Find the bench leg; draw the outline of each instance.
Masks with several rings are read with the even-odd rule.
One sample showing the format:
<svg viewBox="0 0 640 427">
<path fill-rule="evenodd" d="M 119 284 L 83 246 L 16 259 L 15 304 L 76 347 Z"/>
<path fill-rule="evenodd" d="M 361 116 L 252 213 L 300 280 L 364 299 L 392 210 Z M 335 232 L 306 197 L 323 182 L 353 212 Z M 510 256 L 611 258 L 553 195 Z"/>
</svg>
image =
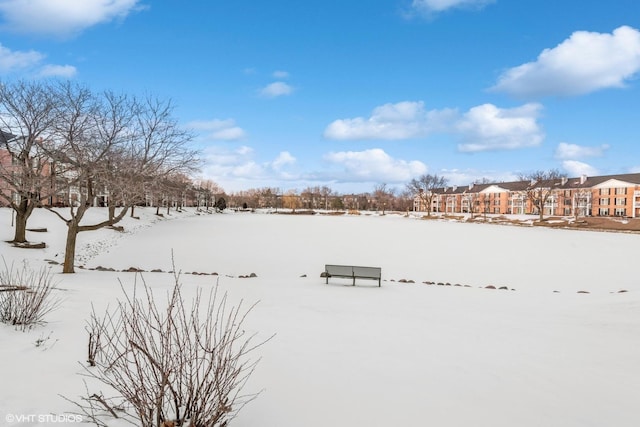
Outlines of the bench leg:
<svg viewBox="0 0 640 427">
<path fill-rule="evenodd" d="M 355 286 L 355 276 L 353 276 L 353 285 L 351 286 Z"/>
</svg>

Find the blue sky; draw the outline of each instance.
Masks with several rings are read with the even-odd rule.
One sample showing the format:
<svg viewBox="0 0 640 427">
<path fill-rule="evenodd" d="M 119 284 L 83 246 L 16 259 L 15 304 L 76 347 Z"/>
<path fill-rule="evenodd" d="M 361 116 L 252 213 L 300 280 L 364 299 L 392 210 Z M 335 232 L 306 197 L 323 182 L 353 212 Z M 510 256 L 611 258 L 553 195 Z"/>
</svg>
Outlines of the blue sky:
<svg viewBox="0 0 640 427">
<path fill-rule="evenodd" d="M 464 185 L 481 178 L 504 182 L 535 170 L 556 168 L 571 176 L 640 172 L 640 3 L 636 0 L 561 0 L 554 2 L 524 0 L 380 0 L 376 1 L 222 0 L 159 1 L 143 0 L 0 0 L 0 79 L 61 77 L 76 80 L 96 90 L 108 89 L 133 94 L 151 94 L 174 101 L 177 120 L 195 133 L 194 146 L 202 151 L 204 162 L 201 177 L 215 180 L 227 191 L 274 186 L 285 190 L 325 184 L 340 192 L 371 191 L 377 183 L 402 188 L 412 178 L 425 173 L 444 175 L 451 184 Z"/>
</svg>

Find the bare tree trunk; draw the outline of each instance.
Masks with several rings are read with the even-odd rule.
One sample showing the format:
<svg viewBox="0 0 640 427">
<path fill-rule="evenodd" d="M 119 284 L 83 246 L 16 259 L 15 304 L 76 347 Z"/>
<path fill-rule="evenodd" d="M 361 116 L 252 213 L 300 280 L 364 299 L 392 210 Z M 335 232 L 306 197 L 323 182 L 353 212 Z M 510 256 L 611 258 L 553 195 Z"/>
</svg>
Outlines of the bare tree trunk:
<svg viewBox="0 0 640 427">
<path fill-rule="evenodd" d="M 131 208 L 131 212 L 130 216 L 133 218 L 134 217 L 134 213 L 135 205 L 132 205 Z"/>
<path fill-rule="evenodd" d="M 15 223 L 15 231 L 14 238 L 12 242 L 17 243 L 22 243 L 26 242 L 26 235 L 27 217 L 23 211 L 19 210 L 15 210 L 16 214 Z"/>
<path fill-rule="evenodd" d="M 74 263 L 75 257 L 76 243 L 78 232 L 78 224 L 73 220 L 68 222 L 68 226 L 66 243 L 65 250 L 65 255 L 63 267 L 63 273 L 74 273 Z"/>
<path fill-rule="evenodd" d="M 542 222 L 544 218 L 544 203 L 541 197 L 539 200 L 539 207 L 538 205 L 539 213 L 539 221 Z"/>
<path fill-rule="evenodd" d="M 23 198 L 18 206 L 12 204 L 12 208 L 14 209 L 16 217 L 15 227 L 14 238 L 12 242 L 17 243 L 22 243 L 27 242 L 26 237 L 26 232 L 27 222 L 34 208 L 33 202 L 30 203 L 27 198 Z"/>
</svg>

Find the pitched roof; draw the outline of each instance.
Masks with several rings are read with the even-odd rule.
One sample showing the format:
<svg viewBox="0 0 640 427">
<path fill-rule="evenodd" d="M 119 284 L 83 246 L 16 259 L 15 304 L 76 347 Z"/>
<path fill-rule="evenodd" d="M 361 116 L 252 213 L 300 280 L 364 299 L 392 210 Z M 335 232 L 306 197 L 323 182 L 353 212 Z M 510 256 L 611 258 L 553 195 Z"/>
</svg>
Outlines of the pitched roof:
<svg viewBox="0 0 640 427">
<path fill-rule="evenodd" d="M 627 182 L 638 185 L 640 185 L 640 173 L 633 173 L 629 174 L 622 174 L 608 175 L 589 177 L 585 176 L 574 178 L 569 178 L 562 188 L 570 189 L 575 188 L 590 188 L 598 185 L 610 180 L 617 180 Z"/>
</svg>

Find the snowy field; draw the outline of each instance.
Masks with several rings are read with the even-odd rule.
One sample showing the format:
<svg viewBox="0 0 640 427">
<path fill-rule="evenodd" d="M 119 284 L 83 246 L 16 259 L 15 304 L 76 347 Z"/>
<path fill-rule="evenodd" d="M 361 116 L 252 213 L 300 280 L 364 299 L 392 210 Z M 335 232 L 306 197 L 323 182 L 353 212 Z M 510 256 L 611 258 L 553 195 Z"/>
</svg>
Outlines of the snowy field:
<svg viewBox="0 0 640 427">
<path fill-rule="evenodd" d="M 91 271 L 95 267 L 171 270 L 171 252 L 181 272 L 218 272 L 218 276 L 182 274 L 185 293 L 218 285 L 235 301 L 258 302 L 245 324 L 261 338 L 275 337 L 258 350 L 262 358 L 246 390 L 261 393 L 231 424 L 238 427 L 404 426 L 477 427 L 637 427 L 640 423 L 640 270 L 638 260 L 640 235 L 421 220 L 397 215 L 301 216 L 229 212 L 213 215 L 196 215 L 192 210 L 158 219 L 152 209 L 138 209 L 139 220 L 126 218 L 123 233 L 108 229 L 80 234 L 76 264 L 85 266 L 73 275 L 56 274 L 62 267 L 54 265 L 62 306 L 47 316 L 48 324 L 23 333 L 0 323 L 0 425 L 19 426 L 53 425 L 36 421 L 10 422 L 11 416 L 72 413 L 76 408 L 58 395 L 76 398 L 84 393 L 81 364 L 86 358 L 87 334 L 84 328 L 93 303 L 98 311 L 122 296 L 119 280 L 128 290 L 133 284 L 135 273 Z M 49 247 L 39 250 L 15 249 L 2 242 L 1 252 L 7 263 L 28 259 L 36 269 L 52 259 L 62 263 L 65 225 L 52 214 L 37 210 L 28 226 L 48 228 L 46 233 L 28 232 L 29 241 L 45 241 Z M 382 267 L 383 283 L 360 279 L 354 288 L 348 280 L 319 278 L 325 264 L 344 264 Z M 152 289 L 170 289 L 170 273 L 142 273 Z M 0 236 L 3 241 L 12 239 L 11 210 L 0 208 Z M 90 209 L 89 216 L 104 215 L 102 210 Z M 442 282 L 451 286 L 428 285 L 422 282 Z M 488 284 L 510 290 L 487 289 Z M 256 278 L 239 278 L 255 272 Z"/>
</svg>

